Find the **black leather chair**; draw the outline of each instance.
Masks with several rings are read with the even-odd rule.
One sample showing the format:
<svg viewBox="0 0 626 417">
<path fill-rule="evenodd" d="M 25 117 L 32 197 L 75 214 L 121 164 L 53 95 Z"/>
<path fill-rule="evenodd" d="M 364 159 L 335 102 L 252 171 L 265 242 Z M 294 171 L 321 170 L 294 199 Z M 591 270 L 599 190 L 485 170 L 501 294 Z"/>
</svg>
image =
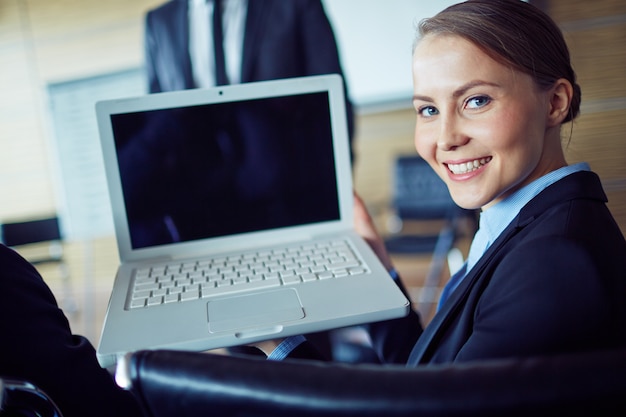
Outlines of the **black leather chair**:
<svg viewBox="0 0 626 417">
<path fill-rule="evenodd" d="M 3 378 L 0 377 L 0 417 L 62 417 L 62 413 L 50 397 L 44 392 L 29 382 L 19 380 Z"/>
<path fill-rule="evenodd" d="M 385 417 L 404 416 L 441 417 L 468 416 L 626 416 L 626 349 L 607 351 L 521 359 L 501 359 L 460 364 L 434 365 L 410 369 L 398 366 L 354 365 L 300 361 L 272 362 L 254 358 L 237 358 L 203 353 L 161 350 L 137 352 L 120 361 L 116 376 L 120 384 L 133 391 L 150 417 L 221 416 L 291 416 L 378 416 Z"/>
</svg>

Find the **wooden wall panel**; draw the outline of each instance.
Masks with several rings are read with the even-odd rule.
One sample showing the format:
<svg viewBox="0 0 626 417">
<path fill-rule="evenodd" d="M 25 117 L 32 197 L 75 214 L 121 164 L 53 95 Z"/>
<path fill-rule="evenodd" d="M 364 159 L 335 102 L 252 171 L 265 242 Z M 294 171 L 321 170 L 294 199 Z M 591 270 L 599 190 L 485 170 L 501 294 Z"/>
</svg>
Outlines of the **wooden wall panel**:
<svg viewBox="0 0 626 417">
<path fill-rule="evenodd" d="M 143 22 L 145 11 L 163 2 L 163 0 L 153 0 L 131 1 L 111 0 L 104 2 L 96 1 L 64 0 L 60 1 L 28 0 L 28 14 L 35 53 L 38 62 L 39 78 L 48 81 L 55 81 L 94 75 L 141 65 L 143 57 Z"/>
<path fill-rule="evenodd" d="M 142 58 L 143 17 L 146 10 L 160 4 L 164 0 L 110 0 L 106 1 L 88 0 L 1 0 L 0 5 L 0 114 L 0 193 L 3 197 L 0 206 L 0 221 L 33 215 L 44 215 L 54 211 L 57 207 L 54 177 L 54 162 L 50 152 L 52 141 L 46 90 L 47 83 L 95 75 L 140 65 Z"/>
<path fill-rule="evenodd" d="M 569 163 L 584 161 L 588 162 L 593 170 L 599 175 L 609 198 L 609 208 L 615 217 L 623 232 L 626 231 L 626 151 L 624 141 L 624 132 L 626 132 L 626 109 L 621 110 L 597 112 L 581 115 L 575 124 L 571 141 L 566 147 L 566 155 Z M 568 129 L 564 129 L 564 136 L 567 136 Z"/>
<path fill-rule="evenodd" d="M 570 143 L 567 148 L 568 162 L 587 161 L 600 176 L 609 199 L 609 207 L 621 228 L 622 232 L 626 232 L 626 142 L 623 135 L 626 130 L 626 40 L 626 3 L 622 0 L 539 0 L 537 4 L 551 15 L 562 29 L 569 46 L 575 71 L 582 89 L 582 97 L 581 116 L 575 121 Z M 567 139 L 569 125 L 563 129 L 563 136 Z"/>
<path fill-rule="evenodd" d="M 3 0 L 0 5 L 0 82 L 0 192 L 2 204 L 0 204 L 0 219 L 21 216 L 24 212 L 53 211 L 53 190 L 50 181 L 50 168 L 47 156 L 47 144 L 42 135 L 42 120 L 39 113 L 40 108 L 38 84 L 34 77 L 35 69 L 29 39 L 24 33 L 25 24 L 22 14 L 24 4 L 18 0 Z"/>
<path fill-rule="evenodd" d="M 553 19 L 560 23 L 563 22 L 580 21 L 592 19 L 600 19 L 614 16 L 622 14 L 626 14 L 626 3 L 622 0 L 547 0 L 540 3 L 546 3 L 547 11 Z M 531 4 L 535 2 L 531 0 Z"/>
<path fill-rule="evenodd" d="M 626 39 L 626 15 L 625 22 L 618 24 L 577 31 L 564 32 L 570 48 L 573 65 L 583 92 L 583 101 L 620 97 L 626 96 L 626 55 L 625 51 Z"/>
<path fill-rule="evenodd" d="M 565 144 L 567 157 L 569 162 L 588 161 L 591 165 L 593 170 L 597 172 L 603 180 L 615 180 L 626 177 L 626 153 L 624 132 L 626 132 L 626 109 L 621 110 L 598 112 L 581 115 L 575 123 L 572 138 L 569 144 Z M 569 133 L 567 126 L 563 131 L 563 136 L 567 137 Z"/>
</svg>

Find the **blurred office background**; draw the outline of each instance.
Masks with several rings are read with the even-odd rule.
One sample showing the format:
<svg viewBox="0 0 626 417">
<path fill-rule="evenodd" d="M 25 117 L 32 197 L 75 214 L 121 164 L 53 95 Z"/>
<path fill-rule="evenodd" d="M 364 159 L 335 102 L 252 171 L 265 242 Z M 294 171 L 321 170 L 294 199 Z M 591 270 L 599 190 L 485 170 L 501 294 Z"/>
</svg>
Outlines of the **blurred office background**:
<svg viewBox="0 0 626 417">
<path fill-rule="evenodd" d="M 40 270 L 62 302 L 69 298 L 76 304 L 76 309 L 68 312 L 73 329 L 96 343 L 118 261 L 93 109 L 96 100 L 144 94 L 145 86 L 142 68 L 143 48 L 143 18 L 146 11 L 164 0 L 0 0 L 0 223 L 59 215 L 65 239 L 64 244 L 72 285 L 67 289 L 53 268 Z M 384 2 L 369 0 L 323 0 L 337 37 L 352 100 L 357 111 L 355 146 L 356 153 L 355 186 L 378 220 L 382 231 L 386 231 L 394 162 L 399 155 L 414 155 L 410 65 L 414 26 L 419 19 L 433 14 L 455 1 L 392 0 Z M 611 211 L 626 233 L 626 48 L 626 3 L 622 0 L 541 0 L 532 2 L 547 11 L 563 27 L 583 92 L 582 116 L 573 124 L 566 151 L 570 162 L 588 161 L 603 180 Z M 396 262 L 404 279 L 417 297 L 430 259 L 397 255 Z M 564 127 L 564 135 L 569 136 L 570 126 Z"/>
</svg>

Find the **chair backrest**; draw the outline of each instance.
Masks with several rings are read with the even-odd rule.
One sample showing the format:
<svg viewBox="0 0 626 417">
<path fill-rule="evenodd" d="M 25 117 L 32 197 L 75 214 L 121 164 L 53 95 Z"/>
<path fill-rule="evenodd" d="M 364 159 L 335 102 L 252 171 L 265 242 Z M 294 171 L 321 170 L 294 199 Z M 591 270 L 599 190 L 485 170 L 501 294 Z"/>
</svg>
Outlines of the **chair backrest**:
<svg viewBox="0 0 626 417">
<path fill-rule="evenodd" d="M 450 218 L 460 213 L 462 209 L 454 203 L 446 185 L 425 160 L 415 154 L 410 156 L 400 156 L 396 159 L 393 176 L 393 196 L 392 205 L 400 219 L 437 219 Z"/>
<path fill-rule="evenodd" d="M 58 217 L 53 217 L 27 220 L 0 224 L 0 241 L 7 246 L 17 249 L 20 248 L 27 249 L 34 245 L 38 246 L 45 245 L 42 247 L 37 247 L 38 250 L 19 251 L 19 252 L 33 264 L 39 264 L 51 262 L 58 263 L 63 262 L 63 238 Z"/>
<path fill-rule="evenodd" d="M 126 388 L 134 392 L 144 408 L 146 416 L 159 417 L 215 415 L 220 416 L 321 416 L 332 417 L 371 416 L 389 417 L 552 416 L 626 416 L 626 349 L 521 358 L 484 360 L 464 363 L 421 366 L 413 369 L 394 365 L 364 366 L 313 362 L 300 360 L 279 362 L 253 358 L 233 357 L 195 352 L 169 351 L 140 351 L 128 356 L 118 364 L 118 373 Z"/>
<path fill-rule="evenodd" d="M 7 246 L 17 246 L 34 243 L 61 240 L 62 236 L 60 230 L 58 217 L 50 217 L 50 218 L 27 220 L 18 222 L 4 223 L 1 226 L 1 230 L 0 237 L 3 243 Z"/>
<path fill-rule="evenodd" d="M 77 305 L 71 294 L 71 282 L 69 272 L 69 267 L 66 262 L 65 256 L 64 238 L 58 216 L 53 216 L 42 218 L 32 218 L 19 221 L 7 222 L 0 224 L 0 242 L 16 250 L 33 265 L 37 267 L 41 265 L 56 266 L 57 274 L 62 280 L 64 294 L 62 298 L 62 307 L 65 312 L 70 313 L 77 310 Z"/>
<path fill-rule="evenodd" d="M 62 417 L 62 413 L 51 398 L 45 392 L 28 382 L 12 379 L 0 378 L 0 417 Z"/>
</svg>

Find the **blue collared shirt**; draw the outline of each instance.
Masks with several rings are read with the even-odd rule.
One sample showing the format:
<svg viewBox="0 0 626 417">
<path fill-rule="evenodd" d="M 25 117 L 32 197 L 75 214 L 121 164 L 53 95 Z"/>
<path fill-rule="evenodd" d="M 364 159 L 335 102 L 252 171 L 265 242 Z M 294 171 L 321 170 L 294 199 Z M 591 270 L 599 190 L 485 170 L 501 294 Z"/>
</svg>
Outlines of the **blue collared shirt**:
<svg viewBox="0 0 626 417">
<path fill-rule="evenodd" d="M 280 361 L 284 359 L 298 346 L 306 340 L 304 336 L 300 335 L 288 337 L 284 340 L 268 355 L 267 359 L 270 360 Z"/>
</svg>

